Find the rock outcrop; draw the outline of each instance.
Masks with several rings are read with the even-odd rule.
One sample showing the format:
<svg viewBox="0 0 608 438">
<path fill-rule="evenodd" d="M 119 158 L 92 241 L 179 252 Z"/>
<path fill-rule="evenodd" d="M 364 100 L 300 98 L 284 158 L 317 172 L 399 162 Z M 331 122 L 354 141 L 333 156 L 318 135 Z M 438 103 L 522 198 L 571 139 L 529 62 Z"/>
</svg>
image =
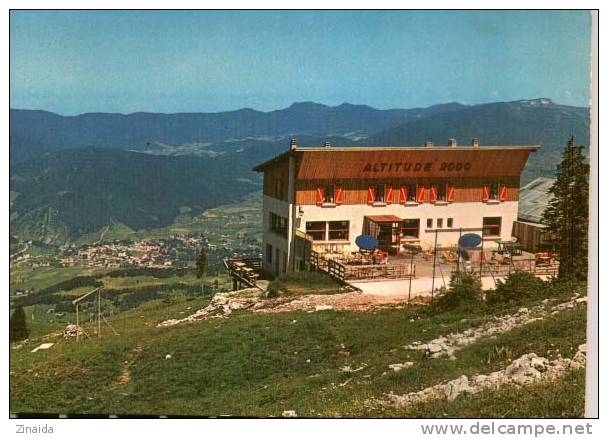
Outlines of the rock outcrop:
<svg viewBox="0 0 608 438">
<path fill-rule="evenodd" d="M 548 309 L 543 305 L 536 306 L 530 309 L 524 307 L 520 308 L 516 314 L 510 314 L 497 317 L 492 321 L 475 328 L 471 328 L 459 333 L 451 333 L 445 336 L 441 336 L 426 343 L 416 342 L 403 347 L 408 350 L 421 350 L 427 352 L 427 356 L 431 358 L 435 358 L 447 355 L 453 358 L 456 351 L 464 346 L 472 343 L 483 337 L 497 336 L 520 326 L 544 319 L 549 314 L 556 314 L 564 310 L 573 308 L 577 305 L 586 303 L 586 297 L 581 297 L 575 296 L 570 300 L 556 305 Z"/>
<path fill-rule="evenodd" d="M 197 311 L 188 317 L 181 319 L 172 319 L 164 321 L 158 324 L 157 327 L 169 327 L 184 323 L 194 322 L 201 319 L 218 318 L 223 318 L 229 316 L 234 310 L 247 309 L 253 307 L 260 302 L 260 297 L 261 291 L 252 288 L 228 293 L 218 293 L 214 295 L 210 303 L 204 308 Z"/>
<path fill-rule="evenodd" d="M 505 385 L 525 386 L 545 380 L 551 380 L 563 377 L 569 370 L 578 369 L 584 367 L 586 362 L 586 344 L 579 346 L 578 350 L 572 359 L 559 357 L 553 360 L 541 357 L 534 353 L 528 353 L 515 360 L 504 369 L 485 375 L 476 375 L 470 378 L 465 375 L 445 383 L 432 386 L 419 391 L 403 395 L 387 394 L 386 400 L 376 401 L 380 405 L 388 405 L 407 406 L 417 403 L 435 399 L 453 400 L 463 394 L 473 394 L 489 390 L 493 391 Z"/>
</svg>

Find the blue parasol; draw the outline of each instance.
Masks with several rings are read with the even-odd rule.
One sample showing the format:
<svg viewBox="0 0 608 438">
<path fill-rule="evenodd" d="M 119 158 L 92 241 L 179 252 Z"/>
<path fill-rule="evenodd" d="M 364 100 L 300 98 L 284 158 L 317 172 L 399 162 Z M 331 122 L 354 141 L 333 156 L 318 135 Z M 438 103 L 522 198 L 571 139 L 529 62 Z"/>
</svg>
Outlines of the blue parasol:
<svg viewBox="0 0 608 438">
<path fill-rule="evenodd" d="M 378 240 L 374 237 L 370 235 L 359 235 L 355 240 L 356 245 L 361 249 L 366 250 L 372 250 L 377 248 L 379 244 Z"/>
<path fill-rule="evenodd" d="M 462 235 L 459 239 L 458 244 L 460 247 L 467 248 L 473 248 L 479 246 L 482 241 L 482 237 L 477 234 L 471 233 L 470 233 Z"/>
</svg>

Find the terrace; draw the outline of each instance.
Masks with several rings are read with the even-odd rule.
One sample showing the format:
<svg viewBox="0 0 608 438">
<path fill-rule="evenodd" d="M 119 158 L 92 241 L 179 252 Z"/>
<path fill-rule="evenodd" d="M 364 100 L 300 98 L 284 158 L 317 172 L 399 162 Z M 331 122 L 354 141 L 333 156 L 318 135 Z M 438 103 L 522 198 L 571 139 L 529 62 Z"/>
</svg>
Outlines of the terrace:
<svg viewBox="0 0 608 438">
<path fill-rule="evenodd" d="M 474 248 L 466 249 L 455 247 L 443 247 L 437 245 L 436 249 L 423 250 L 419 245 L 403 244 L 403 251 L 393 255 L 381 250 L 346 253 L 338 251 L 317 252 L 312 250 L 310 262 L 312 267 L 327 273 L 339 281 L 359 283 L 366 282 L 382 282 L 392 280 L 402 280 L 426 279 L 425 284 L 430 281 L 429 291 L 439 287 L 448 285 L 451 274 L 457 271 L 462 271 L 488 279 L 490 284 L 514 271 L 526 271 L 538 276 L 556 276 L 559 265 L 557 254 L 545 253 L 534 254 L 523 251 L 514 242 L 499 242 L 498 248 Z"/>
</svg>

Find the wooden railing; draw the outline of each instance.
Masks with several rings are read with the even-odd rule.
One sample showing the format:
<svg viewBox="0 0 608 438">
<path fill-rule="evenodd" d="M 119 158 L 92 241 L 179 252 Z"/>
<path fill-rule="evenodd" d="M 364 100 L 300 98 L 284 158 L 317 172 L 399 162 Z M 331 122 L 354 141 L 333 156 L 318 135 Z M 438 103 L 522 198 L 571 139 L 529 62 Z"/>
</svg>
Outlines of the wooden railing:
<svg viewBox="0 0 608 438">
<path fill-rule="evenodd" d="M 312 268 L 326 273 L 336 280 L 341 282 L 350 281 L 393 279 L 404 279 L 416 276 L 416 266 L 412 265 L 412 270 L 410 273 L 410 264 L 400 264 L 394 265 L 384 264 L 362 265 L 350 265 L 337 260 L 324 258 L 317 251 L 311 251 L 310 263 Z"/>
<path fill-rule="evenodd" d="M 346 265 L 345 279 L 350 280 L 371 280 L 394 279 L 405 279 L 416 276 L 416 268 L 414 264 L 412 267 L 412 271 L 410 273 L 410 265 L 402 264 L 393 265 L 383 264 L 378 265 Z"/>
<path fill-rule="evenodd" d="M 547 264 L 539 264 L 533 259 L 527 259 L 525 260 L 516 260 L 508 264 L 496 264 L 488 262 L 483 262 L 481 266 L 482 275 L 501 276 L 505 276 L 513 272 L 520 271 L 527 272 L 536 275 L 541 275 L 556 276 L 559 269 L 559 263 Z M 480 270 L 480 265 L 477 261 L 475 264 L 467 265 L 461 261 L 460 270 L 479 274 Z M 455 272 L 458 268 L 454 265 L 451 270 L 451 272 Z"/>
<path fill-rule="evenodd" d="M 239 287 L 241 283 L 251 287 L 257 287 L 257 281 L 261 274 L 261 258 L 257 257 L 235 257 L 233 258 L 227 258 L 223 260 L 224 264 L 236 287 Z"/>
<path fill-rule="evenodd" d="M 327 273 L 332 277 L 340 282 L 344 282 L 346 278 L 346 270 L 345 265 L 337 261 L 329 259 L 327 262 Z"/>
</svg>

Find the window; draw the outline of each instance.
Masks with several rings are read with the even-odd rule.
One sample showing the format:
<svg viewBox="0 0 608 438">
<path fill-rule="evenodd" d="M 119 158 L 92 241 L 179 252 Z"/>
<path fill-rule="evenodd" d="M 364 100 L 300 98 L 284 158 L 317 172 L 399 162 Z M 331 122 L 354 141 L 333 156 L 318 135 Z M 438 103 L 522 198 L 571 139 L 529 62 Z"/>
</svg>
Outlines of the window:
<svg viewBox="0 0 608 438">
<path fill-rule="evenodd" d="M 316 205 L 331 204 L 340 204 L 344 202 L 344 189 L 342 185 L 332 184 L 317 186 L 316 193 Z"/>
<path fill-rule="evenodd" d="M 447 226 L 448 228 L 452 228 L 453 226 L 453 218 L 447 218 Z"/>
<path fill-rule="evenodd" d="M 266 262 L 269 264 L 273 263 L 272 262 L 272 245 L 268 244 L 266 244 Z"/>
<path fill-rule="evenodd" d="M 310 235 L 314 241 L 324 241 L 326 236 L 326 222 L 306 222 L 306 233 Z"/>
<path fill-rule="evenodd" d="M 324 186 L 324 197 L 323 202 L 326 203 L 333 203 L 335 202 L 334 195 L 334 186 L 333 184 L 329 184 Z"/>
<path fill-rule="evenodd" d="M 407 184 L 407 201 L 410 202 L 416 202 L 416 194 L 417 188 L 416 184 Z"/>
<path fill-rule="evenodd" d="M 385 185 L 383 184 L 372 185 L 371 188 L 373 191 L 373 202 L 385 202 Z"/>
<path fill-rule="evenodd" d="M 408 183 L 401 185 L 399 189 L 399 203 L 412 202 L 416 202 L 417 188 L 416 184 Z"/>
<path fill-rule="evenodd" d="M 275 197 L 278 199 L 286 199 L 285 187 L 285 183 L 282 179 L 276 178 L 275 181 Z"/>
<path fill-rule="evenodd" d="M 483 198 L 481 198 L 485 201 L 492 200 L 499 200 L 499 185 L 496 181 L 485 184 L 483 187 Z"/>
<path fill-rule="evenodd" d="M 438 184 L 437 187 L 437 200 L 440 201 L 447 201 L 447 184 Z"/>
<path fill-rule="evenodd" d="M 484 217 L 483 220 L 483 233 L 482 233 L 484 237 L 496 237 L 500 236 L 501 226 L 501 217 Z"/>
<path fill-rule="evenodd" d="M 349 221 L 330 221 L 328 228 L 329 229 L 328 234 L 328 240 L 348 240 L 349 236 Z"/>
<path fill-rule="evenodd" d="M 426 227 L 429 228 L 433 228 L 433 220 L 434 219 L 431 218 L 427 219 L 427 222 Z"/>
<path fill-rule="evenodd" d="M 283 217 L 271 212 L 270 215 L 270 231 L 271 231 L 283 237 L 287 238 L 287 218 Z"/>
<path fill-rule="evenodd" d="M 494 200 L 498 200 L 499 198 L 499 186 L 498 182 L 494 181 L 489 184 L 490 191 L 489 195 L 489 199 Z"/>
<path fill-rule="evenodd" d="M 449 202 L 453 201 L 453 187 L 446 183 L 441 183 L 437 184 L 432 184 L 430 188 L 429 194 L 429 198 L 430 202 Z"/>
<path fill-rule="evenodd" d="M 443 226 L 443 218 L 437 218 L 437 228 L 442 228 Z"/>
<path fill-rule="evenodd" d="M 418 219 L 404 219 L 401 225 L 401 232 L 403 237 L 408 238 L 418 238 L 419 234 L 420 220 Z"/>
</svg>

